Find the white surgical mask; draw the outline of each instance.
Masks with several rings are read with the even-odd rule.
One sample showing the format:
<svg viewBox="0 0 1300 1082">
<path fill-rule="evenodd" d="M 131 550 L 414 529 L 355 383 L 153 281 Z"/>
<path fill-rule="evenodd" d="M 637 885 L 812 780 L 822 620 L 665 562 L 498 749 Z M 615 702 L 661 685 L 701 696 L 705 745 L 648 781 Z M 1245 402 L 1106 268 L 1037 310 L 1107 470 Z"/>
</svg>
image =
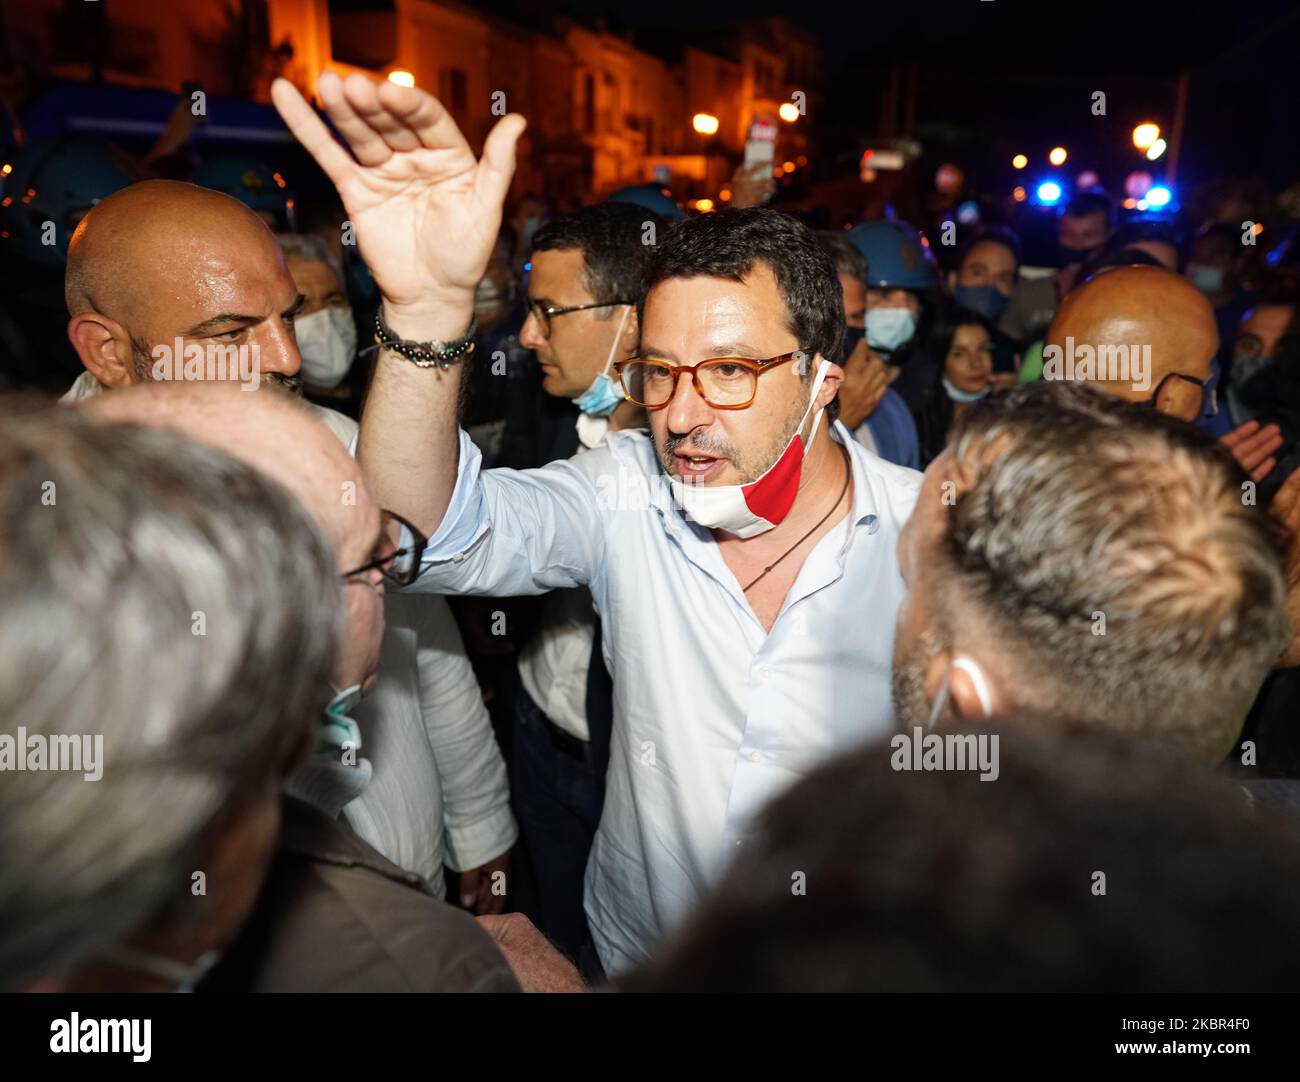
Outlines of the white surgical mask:
<svg viewBox="0 0 1300 1082">
<path fill-rule="evenodd" d="M 356 331 L 351 309 L 346 307 L 327 307 L 297 318 L 294 325 L 295 335 L 302 360 L 302 376 L 307 383 L 322 387 L 335 387 L 344 379 L 353 362 L 357 346 Z"/>
<path fill-rule="evenodd" d="M 868 308 L 865 319 L 866 337 L 869 345 L 874 349 L 891 352 L 897 349 L 912 339 L 915 333 L 918 318 L 909 308 Z"/>
<path fill-rule="evenodd" d="M 679 507 L 694 521 L 707 528 L 724 530 L 746 539 L 768 531 L 785 519 L 795 499 L 807 448 L 811 448 L 824 408 L 816 411 L 806 444 L 800 434 L 831 364 L 824 359 L 812 384 L 809 403 L 792 438 L 776 461 L 754 481 L 744 485 L 709 486 L 684 482 L 674 476 L 668 478 L 673 495 Z"/>
</svg>

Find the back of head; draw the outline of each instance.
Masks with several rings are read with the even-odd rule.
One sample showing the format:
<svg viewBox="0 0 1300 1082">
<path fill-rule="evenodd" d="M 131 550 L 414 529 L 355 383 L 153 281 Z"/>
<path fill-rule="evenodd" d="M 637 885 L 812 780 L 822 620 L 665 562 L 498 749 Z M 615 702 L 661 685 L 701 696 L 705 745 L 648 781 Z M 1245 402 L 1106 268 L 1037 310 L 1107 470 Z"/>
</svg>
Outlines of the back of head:
<svg viewBox="0 0 1300 1082">
<path fill-rule="evenodd" d="M 221 453 L 170 434 L 91 420 L 80 411 L 57 409 L 0 419 L 0 715 L 23 727 L 8 753 L 26 757 L 27 770 L 6 771 L 0 797 L 0 986 L 9 987 L 62 970 L 148 921 L 191 885 L 219 823 L 250 800 L 260 799 L 301 751 L 326 698 L 342 607 L 329 550 L 306 512 L 279 486 Z"/>
<path fill-rule="evenodd" d="M 638 303 L 644 291 L 646 270 L 656 245 L 662 241 L 671 226 L 665 217 L 643 206 L 628 202 L 606 202 L 587 207 L 549 222 L 538 229 L 532 239 L 532 252 L 559 250 L 581 250 L 584 261 L 584 284 L 596 302 L 601 304 Z"/>
<path fill-rule="evenodd" d="M 1248 478 L 1215 443 L 1192 427 L 1152 411 L 1118 404 L 1072 384 L 1038 383 L 972 407 L 953 428 L 948 469 L 965 478 L 928 571 L 934 578 L 946 636 L 955 650 L 979 647 L 1021 707 L 1075 719 L 1098 727 L 1135 733 L 1207 763 L 1218 762 L 1231 747 L 1260 686 L 1289 639 L 1280 536 L 1265 511 L 1243 501 Z"/>
<path fill-rule="evenodd" d="M 975 771 L 898 769 L 894 741 L 874 743 L 820 767 L 764 810 L 733 867 L 683 930 L 646 969 L 619 983 L 629 991 L 1199 991 L 1276 990 L 1292 987 L 1300 943 L 1300 853 L 1293 825 L 1253 813 L 1238 787 L 1121 738 L 1019 719 L 996 736 L 999 777 L 985 783 Z"/>
</svg>

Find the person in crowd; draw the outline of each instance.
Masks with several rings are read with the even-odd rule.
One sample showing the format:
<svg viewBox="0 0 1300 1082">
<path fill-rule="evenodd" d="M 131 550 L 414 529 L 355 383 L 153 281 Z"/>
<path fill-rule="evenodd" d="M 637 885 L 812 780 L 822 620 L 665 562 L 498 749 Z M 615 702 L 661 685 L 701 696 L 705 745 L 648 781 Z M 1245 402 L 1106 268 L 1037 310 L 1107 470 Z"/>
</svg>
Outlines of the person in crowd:
<svg viewBox="0 0 1300 1082">
<path fill-rule="evenodd" d="M 385 576 L 399 579 L 415 558 L 391 518 L 376 506 L 355 462 L 335 437 L 295 400 L 279 393 L 247 395 L 230 385 L 147 385 L 93 398 L 84 408 L 110 420 L 140 423 L 181 432 L 200 443 L 224 448 L 285 486 L 314 515 L 331 546 L 335 576 L 330 588 L 343 599 L 342 632 L 325 702 L 311 734 L 315 749 L 288 783 L 283 813 L 283 834 L 263 892 L 243 934 L 211 977 L 214 987 L 245 990 L 507 990 L 516 986 L 504 958 L 471 917 L 440 901 L 422 877 L 391 862 L 355 834 L 337 815 L 369 790 L 370 760 L 360 755 L 370 737 L 352 716 L 360 695 L 372 691 L 379 678 Z M 416 814 L 423 794 L 401 786 L 398 796 Z M 380 750 L 387 761 L 404 753 L 392 730 L 386 734 L 397 746 Z"/>
<path fill-rule="evenodd" d="M 299 392 L 302 363 L 293 323 L 306 303 L 271 232 L 253 212 L 226 195 L 174 181 L 136 184 L 103 201 L 84 219 L 72 241 L 66 288 L 70 318 L 67 332 L 86 368 L 64 401 L 80 401 L 109 389 L 157 384 L 156 359 L 198 346 L 247 347 L 254 383 Z M 506 904 L 501 881 L 518 831 L 509 810 L 506 772 L 459 636 L 443 599 L 386 597 L 389 620 L 379 681 L 353 710 L 370 737 L 371 755 L 343 771 L 328 761 L 318 773 L 330 783 L 312 788 L 320 808 L 335 816 L 342 808 L 347 821 L 385 856 L 422 877 L 439 897 L 444 893 L 444 860 L 462 875 L 461 898 L 471 907 L 493 913 Z M 310 411 L 346 448 L 356 437 L 356 422 L 332 410 L 311 404 Z M 309 474 L 311 462 L 293 457 L 287 461 Z M 337 489 L 321 498 L 339 501 Z"/>
<path fill-rule="evenodd" d="M 1104 248 L 1106 254 L 1125 253 L 1131 257 L 1131 253 L 1141 253 L 1149 258 L 1158 266 L 1173 273 L 1182 273 L 1184 261 L 1182 237 L 1174 223 L 1157 219 L 1139 219 L 1129 221 L 1118 227 Z M 1128 262 L 1139 262 L 1130 258 Z"/>
<path fill-rule="evenodd" d="M 0 738 L 0 853 L 0 986 L 6 990 L 165 991 L 190 988 L 235 939 L 258 894 L 280 827 L 279 787 L 307 752 L 335 664 L 343 605 L 330 549 L 312 519 L 280 485 L 220 452 L 167 433 L 93 420 L 76 411 L 47 409 L 16 412 L 0 420 L 0 641 L 0 713 L 19 730 Z"/>
<path fill-rule="evenodd" d="M 977 233 L 963 248 L 956 271 L 949 273 L 948 283 L 953 303 L 958 307 L 974 312 L 988 321 L 993 350 L 993 371 L 1000 374 L 1018 372 L 1022 351 L 1019 344 L 996 327 L 997 322 L 1009 303 L 1017 285 L 1020 262 L 1020 245 L 1015 233 L 1003 228 L 986 228 Z"/>
<path fill-rule="evenodd" d="M 1236 785 L 1115 734 L 1018 717 L 957 732 L 970 741 L 998 738 L 997 781 L 984 784 L 972 770 L 901 770 L 895 743 L 879 741 L 828 762 L 765 809 L 753 840 L 678 936 L 619 987 L 631 992 L 1175 992 L 1277 991 L 1292 988 L 1300 935 L 1300 847 L 1293 821 L 1249 806 Z"/>
<path fill-rule="evenodd" d="M 288 269 L 304 301 L 294 317 L 294 335 L 301 359 L 301 372 L 305 393 L 315 397 L 327 397 L 339 387 L 352 368 L 357 353 L 357 333 L 341 269 L 334 261 L 324 241 L 314 235 L 280 234 L 276 238 L 283 252 Z"/>
<path fill-rule="evenodd" d="M 1220 357 L 1224 380 L 1231 379 L 1231 344 L 1243 316 L 1254 304 L 1253 292 L 1245 288 L 1242 274 L 1248 253 L 1254 251 L 1243 242 L 1244 231 L 1240 224 L 1224 224 L 1210 225 L 1195 238 L 1185 271 L 1186 277 L 1206 298 L 1212 306 L 1219 340 L 1223 347 Z"/>
<path fill-rule="evenodd" d="M 864 326 L 867 345 L 884 359 L 892 388 L 898 391 L 914 417 L 923 406 L 938 364 L 929 345 L 929 333 L 938 303 L 938 273 L 927 241 L 908 223 L 880 219 L 860 223 L 844 234 L 866 261 L 868 272 Z"/>
<path fill-rule="evenodd" d="M 472 368 L 467 381 L 462 422 L 488 463 L 495 464 L 501 452 L 507 423 L 512 409 L 521 397 L 534 398 L 537 392 L 530 384 L 530 370 L 535 366 L 530 353 L 518 340 L 526 315 L 524 298 L 510 261 L 515 242 L 510 227 L 504 224 L 499 232 L 487 270 L 475 289 L 476 355 L 482 360 Z"/>
<path fill-rule="evenodd" d="M 949 274 L 948 283 L 955 305 L 973 312 L 992 322 L 999 319 L 1009 304 L 1016 288 L 1020 262 L 1019 242 L 1009 230 L 989 229 L 980 232 L 965 246 L 956 269 Z"/>
<path fill-rule="evenodd" d="M 540 467 L 602 445 L 610 432 L 644 427 L 645 409 L 626 399 L 611 366 L 634 355 L 640 337 L 637 307 L 649 258 L 670 225 L 666 219 L 634 202 L 605 202 L 548 222 L 534 234 L 527 308 L 519 342 L 534 352 L 537 374 L 528 391 L 515 395 L 499 465 L 515 469 Z M 614 703 L 590 590 L 577 587 L 553 591 L 542 599 L 535 632 L 521 639 L 516 671 L 505 684 L 513 700 L 512 796 L 537 886 L 538 926 L 564 952 L 576 958 L 589 937 L 583 906 L 583 877 L 603 805 Z M 504 601 L 488 601 L 486 612 L 512 611 Z"/>
<path fill-rule="evenodd" d="M 1020 344 L 1027 345 L 1042 337 L 1063 297 L 1080 281 L 1082 268 L 1101 251 L 1114 230 L 1114 208 L 1108 196 L 1100 190 L 1080 193 L 1070 200 L 1060 217 L 1058 229 L 1058 269 L 1055 274 L 1036 278 L 1022 278 L 1011 301 L 998 323 L 998 329 Z"/>
<path fill-rule="evenodd" d="M 1097 274 L 1067 296 L 1048 329 L 1044 351 L 1044 379 L 1077 379 L 1108 395 L 1144 405 L 1188 422 L 1196 422 L 1219 408 L 1214 388 L 1213 360 L 1219 343 L 1213 313 L 1204 297 L 1186 279 L 1157 267 L 1121 266 Z M 1278 426 L 1249 422 L 1221 437 L 1221 441 L 1256 482 L 1273 472 L 1282 437 Z"/>
<path fill-rule="evenodd" d="M 940 720 L 977 722 L 992 715 L 1030 711 L 1131 734 L 1211 766 L 1230 753 L 1261 684 L 1291 640 L 1282 534 L 1266 514 L 1242 501 L 1243 474 L 1199 431 L 1157 411 L 1122 404 L 1068 381 L 1044 381 L 992 399 L 958 418 L 948 448 L 928 469 L 916 509 L 899 542 L 900 566 L 908 586 L 895 634 L 894 695 L 898 718 L 905 730 Z"/>
<path fill-rule="evenodd" d="M 763 801 L 835 749 L 892 726 L 884 675 L 892 643 L 888 620 L 901 599 L 893 544 L 913 505 L 917 475 L 866 453 L 842 426 L 819 423 L 840 381 L 844 305 L 833 265 L 804 226 L 766 207 L 712 214 L 682 222 L 655 249 L 638 313 L 642 339 L 637 361 L 616 369 L 628 396 L 648 409 L 650 432 L 612 432 L 603 447 L 535 471 L 480 471 L 478 454 L 456 426 L 457 391 L 475 287 L 489 258 L 524 121 L 514 114 L 497 121 L 479 162 L 438 103 L 424 91 L 326 73 L 317 85 L 321 101 L 357 156 L 349 156 L 291 84 L 278 80 L 271 93 L 287 124 L 337 186 L 383 295 L 384 342 L 363 421 L 358 454 L 380 498 L 430 536 L 419 586 L 467 593 L 524 594 L 587 584 L 593 593 L 614 682 L 614 722 L 606 800 L 586 876 L 586 911 L 601 965 L 615 973 L 642 959 L 721 870 L 725 855 L 743 847 L 750 815 Z M 448 369 L 412 365 L 410 341 L 448 361 Z M 437 156 L 411 153 L 411 146 L 438 147 Z"/>
<path fill-rule="evenodd" d="M 1285 402 L 1277 387 L 1279 376 L 1286 383 L 1286 365 L 1277 365 L 1282 358 L 1291 356 L 1300 334 L 1300 294 L 1291 280 L 1278 278 L 1261 288 L 1254 306 L 1245 312 L 1231 342 L 1232 358 L 1224 397 L 1233 422 L 1238 425 L 1268 416 L 1275 408 L 1298 404 Z M 1300 435 L 1292 428 L 1291 442 Z"/>
<path fill-rule="evenodd" d="M 838 408 L 838 418 L 853 434 L 856 440 L 888 461 L 914 469 L 920 467 L 920 462 L 915 423 L 905 401 L 888 383 L 888 373 L 882 357 L 865 342 L 865 323 L 869 270 L 861 252 L 841 232 L 827 231 L 818 234 L 819 241 L 833 260 L 842 289 L 846 326 L 842 365 L 844 376 L 832 410 Z"/>
<path fill-rule="evenodd" d="M 992 327 L 984 317 L 970 310 L 953 309 L 942 316 L 934 331 L 933 341 L 937 354 L 943 357 L 943 366 L 938 375 L 938 384 L 929 396 L 918 419 L 920 458 L 926 467 L 943 452 L 952 423 L 972 404 L 982 400 L 995 390 L 996 376 L 993 369 L 994 348 Z"/>
</svg>

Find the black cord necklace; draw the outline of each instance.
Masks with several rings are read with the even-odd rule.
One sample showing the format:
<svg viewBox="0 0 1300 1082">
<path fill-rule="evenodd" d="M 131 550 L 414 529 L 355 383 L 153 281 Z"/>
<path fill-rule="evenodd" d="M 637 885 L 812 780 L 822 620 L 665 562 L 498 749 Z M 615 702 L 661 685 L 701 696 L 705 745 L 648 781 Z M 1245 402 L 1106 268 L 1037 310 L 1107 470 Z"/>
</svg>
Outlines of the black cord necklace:
<svg viewBox="0 0 1300 1082">
<path fill-rule="evenodd" d="M 835 503 L 822 518 L 793 545 L 788 549 L 771 564 L 767 566 L 761 574 L 743 588 L 742 592 L 746 592 L 760 581 L 824 524 L 839 506 L 847 491 L 851 477 L 851 462 L 847 448 L 840 444 L 839 446 L 844 458 L 846 467 L 846 476 L 844 484 Z"/>
</svg>

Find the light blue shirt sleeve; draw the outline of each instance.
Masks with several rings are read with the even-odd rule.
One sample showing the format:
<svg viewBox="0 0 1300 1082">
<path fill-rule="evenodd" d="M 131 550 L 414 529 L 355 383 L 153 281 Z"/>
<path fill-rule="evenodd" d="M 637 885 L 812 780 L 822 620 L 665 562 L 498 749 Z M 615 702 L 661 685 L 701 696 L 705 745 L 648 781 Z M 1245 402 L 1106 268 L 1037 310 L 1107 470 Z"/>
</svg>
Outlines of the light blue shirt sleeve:
<svg viewBox="0 0 1300 1082">
<path fill-rule="evenodd" d="M 555 588 L 588 585 L 604 560 L 605 528 L 597 486 L 600 471 L 609 469 L 609 454 L 601 449 L 579 456 L 584 468 L 559 460 L 539 469 L 521 471 L 504 469 L 482 470 L 482 456 L 464 430 L 460 430 L 458 477 L 444 519 L 424 550 L 422 575 L 410 589 L 442 593 L 508 596 L 544 593 Z"/>
</svg>

